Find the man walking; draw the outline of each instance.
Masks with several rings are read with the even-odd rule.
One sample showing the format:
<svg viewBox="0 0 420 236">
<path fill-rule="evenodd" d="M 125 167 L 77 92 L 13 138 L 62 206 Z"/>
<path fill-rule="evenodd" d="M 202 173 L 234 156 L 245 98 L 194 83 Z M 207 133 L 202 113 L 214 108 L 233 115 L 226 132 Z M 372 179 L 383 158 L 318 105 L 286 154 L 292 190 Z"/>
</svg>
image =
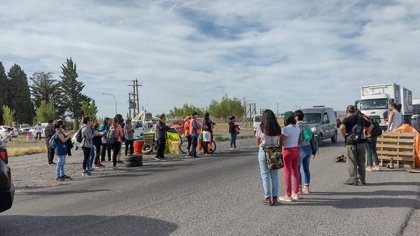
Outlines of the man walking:
<svg viewBox="0 0 420 236">
<path fill-rule="evenodd" d="M 157 151 L 155 158 L 157 160 L 165 159 L 164 152 L 165 154 L 166 135 L 166 131 L 169 130 L 169 127 L 165 124 L 166 118 L 165 114 L 163 114 L 159 117 L 160 119 L 156 127 L 156 136 L 158 148 Z"/>
<path fill-rule="evenodd" d="M 366 185 L 366 176 L 365 161 L 366 148 L 365 144 L 366 142 L 366 138 L 371 138 L 371 133 L 373 126 L 370 122 L 364 119 L 358 114 L 357 115 L 354 105 L 349 105 L 346 110 L 346 117 L 340 127 L 340 131 L 345 139 L 346 147 L 345 155 L 347 158 L 349 176 L 350 178 L 343 184 L 350 185 L 359 185 L 359 178 L 362 185 Z"/>
<path fill-rule="evenodd" d="M 53 120 L 49 120 L 48 122 L 48 126 L 45 129 L 45 137 L 47 149 L 48 164 L 55 164 L 53 161 L 55 150 L 49 147 L 49 143 L 50 139 L 54 136 L 56 131 L 54 128 L 54 122 Z"/>
</svg>

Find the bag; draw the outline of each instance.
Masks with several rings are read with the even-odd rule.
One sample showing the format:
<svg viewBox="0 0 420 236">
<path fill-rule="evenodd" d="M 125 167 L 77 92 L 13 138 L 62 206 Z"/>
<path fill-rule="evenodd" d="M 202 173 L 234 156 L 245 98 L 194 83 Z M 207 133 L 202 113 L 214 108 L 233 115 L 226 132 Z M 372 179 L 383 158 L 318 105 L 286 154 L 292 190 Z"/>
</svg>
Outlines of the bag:
<svg viewBox="0 0 420 236">
<path fill-rule="evenodd" d="M 83 141 L 82 130 L 84 128 L 79 129 L 79 130 L 76 135 L 76 140 L 79 144 L 80 143 Z"/>
<path fill-rule="evenodd" d="M 116 141 L 115 133 L 115 129 L 111 128 L 113 129 L 109 129 L 106 135 L 105 134 L 106 143 L 110 145 L 114 144 Z"/>
<path fill-rule="evenodd" d="M 310 143 L 312 151 L 312 155 L 316 156 L 315 155 L 318 153 L 319 149 L 318 140 L 316 137 L 318 136 L 314 136 L 310 141 Z"/>
<path fill-rule="evenodd" d="M 49 148 L 54 149 L 56 148 L 57 144 L 57 140 L 56 140 L 58 136 L 57 137 L 57 133 L 56 133 L 52 136 L 51 137 L 48 143 Z"/>
<path fill-rule="evenodd" d="M 356 118 L 358 119 L 358 123 L 352 128 L 351 132 L 346 138 L 346 144 L 351 145 L 355 145 L 361 143 L 363 138 L 363 129 L 361 119 L 363 119 L 359 116 Z"/>
<path fill-rule="evenodd" d="M 271 169 L 280 169 L 284 167 L 283 157 L 282 155 L 281 148 L 278 146 L 264 145 L 263 148 L 264 153 L 265 151 L 265 156 L 267 163 L 268 168 Z"/>
<path fill-rule="evenodd" d="M 372 133 L 372 138 L 375 138 L 382 135 L 382 131 L 377 120 L 374 117 L 373 119 L 372 117 L 371 122 L 373 126 Z"/>
<path fill-rule="evenodd" d="M 301 145 L 303 143 L 308 143 L 312 140 L 313 136 L 312 130 L 305 125 L 303 124 L 299 125 L 301 132 L 299 136 L 299 145 Z"/>
<path fill-rule="evenodd" d="M 235 126 L 235 130 L 236 134 L 240 134 L 240 127 L 239 126 Z"/>
</svg>

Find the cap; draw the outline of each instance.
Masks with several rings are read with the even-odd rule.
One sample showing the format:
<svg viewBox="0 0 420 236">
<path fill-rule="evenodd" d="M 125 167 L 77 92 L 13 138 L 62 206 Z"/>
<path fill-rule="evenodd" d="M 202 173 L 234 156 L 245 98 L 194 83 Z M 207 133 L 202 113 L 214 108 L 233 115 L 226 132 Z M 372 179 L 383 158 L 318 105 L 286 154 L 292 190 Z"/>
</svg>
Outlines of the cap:
<svg viewBox="0 0 420 236">
<path fill-rule="evenodd" d="M 292 111 L 288 111 L 284 113 L 284 119 L 286 120 L 290 118 L 291 117 L 295 118 L 293 117 L 295 117 L 295 113 Z"/>
</svg>

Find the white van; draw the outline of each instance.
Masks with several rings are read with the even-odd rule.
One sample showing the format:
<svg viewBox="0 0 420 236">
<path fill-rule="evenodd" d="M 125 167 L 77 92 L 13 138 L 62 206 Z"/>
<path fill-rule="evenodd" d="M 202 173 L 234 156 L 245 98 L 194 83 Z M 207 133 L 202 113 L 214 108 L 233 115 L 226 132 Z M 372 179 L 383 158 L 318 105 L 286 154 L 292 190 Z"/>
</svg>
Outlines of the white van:
<svg viewBox="0 0 420 236">
<path fill-rule="evenodd" d="M 330 139 L 334 143 L 338 142 L 337 141 L 338 134 L 337 129 L 337 119 L 336 114 L 333 108 L 320 106 L 315 106 L 311 108 L 300 109 L 304 114 L 304 118 L 303 122 L 307 124 L 310 127 L 314 134 L 318 135 L 318 143 L 321 144 L 323 140 Z"/>
</svg>

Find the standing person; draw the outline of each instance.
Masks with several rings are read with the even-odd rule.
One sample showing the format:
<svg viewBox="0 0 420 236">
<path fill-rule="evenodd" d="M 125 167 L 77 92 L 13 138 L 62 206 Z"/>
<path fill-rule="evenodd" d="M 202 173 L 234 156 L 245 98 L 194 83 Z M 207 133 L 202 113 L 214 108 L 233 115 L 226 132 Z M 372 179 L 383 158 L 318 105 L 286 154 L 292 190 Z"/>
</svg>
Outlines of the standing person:
<svg viewBox="0 0 420 236">
<path fill-rule="evenodd" d="M 213 134 L 213 129 L 216 124 L 210 119 L 210 115 L 207 111 L 204 115 L 203 123 L 203 127 L 206 126 L 208 127 L 208 131 L 210 132 L 211 136 L 211 140 L 209 144 L 210 145 L 209 148 L 211 148 L 211 142 L 212 142 L 214 137 Z M 209 150 L 208 150 L 209 152 L 211 151 Z"/>
<path fill-rule="evenodd" d="M 396 103 L 392 103 L 389 108 L 390 112 L 387 129 L 389 131 L 393 131 L 401 126 L 403 122 L 401 113 L 398 111 Z"/>
<path fill-rule="evenodd" d="M 379 161 L 376 148 L 377 138 L 380 134 L 381 130 L 380 129 L 379 123 L 377 122 L 375 118 L 371 118 L 367 116 L 363 115 L 363 117 L 366 121 L 370 122 L 373 126 L 372 133 L 371 131 L 371 136 L 367 139 L 366 143 L 367 157 L 367 165 L 366 170 L 369 171 L 375 171 L 373 170 L 379 171 L 380 169 L 379 165 Z"/>
<path fill-rule="evenodd" d="M 191 147 L 192 141 L 191 134 L 189 133 L 191 121 L 191 116 L 186 116 L 184 120 L 184 132 L 187 139 L 187 144 L 188 142 L 187 149 L 187 156 L 191 156 Z"/>
<path fill-rule="evenodd" d="M 160 115 L 158 123 L 156 127 L 156 136 L 158 148 L 157 151 L 155 158 L 157 160 L 165 159 L 165 153 L 166 137 L 166 133 L 169 129 L 169 127 L 165 124 L 166 118 L 165 114 L 161 114 L 163 115 Z"/>
<path fill-rule="evenodd" d="M 300 133 L 301 133 L 299 128 L 296 124 L 295 113 L 291 111 L 289 111 L 284 114 L 284 122 L 285 126 L 282 131 L 281 140 L 284 165 L 284 177 L 286 192 L 285 196 L 278 197 L 281 202 L 290 202 L 293 200 L 299 200 L 299 172 L 298 168 L 299 164 L 299 149 L 298 145 Z M 293 178 L 293 192 L 292 189 L 292 176 Z"/>
<path fill-rule="evenodd" d="M 205 156 L 209 155 L 209 145 L 211 142 L 211 135 L 210 128 L 207 127 L 209 126 L 203 125 L 203 133 L 202 131 L 203 137 L 203 146 L 204 154 Z"/>
<path fill-rule="evenodd" d="M 42 128 L 41 123 L 38 123 L 35 128 L 36 134 L 35 140 L 41 140 L 41 138 Z"/>
<path fill-rule="evenodd" d="M 112 123 L 112 127 L 111 127 L 109 132 L 114 132 L 114 135 L 115 141 L 112 146 L 113 153 L 112 158 L 113 163 L 113 167 L 116 167 L 116 164 L 118 160 L 118 156 L 120 152 L 121 148 L 122 142 L 123 133 L 121 125 L 119 124 L 119 120 L 117 116 L 113 118 Z"/>
<path fill-rule="evenodd" d="M 82 167 L 83 167 L 83 176 L 91 176 L 92 174 L 90 170 L 88 168 L 89 160 L 91 156 L 91 151 L 93 144 L 93 134 L 91 126 L 91 122 L 92 122 L 90 117 L 84 117 L 83 119 L 83 123 L 81 131 L 81 134 L 83 139 L 82 143 L 83 157 L 84 155 Z"/>
<path fill-rule="evenodd" d="M 230 137 L 231 137 L 230 142 L 230 150 L 238 149 L 236 145 L 237 131 L 237 130 L 239 126 L 235 124 L 236 120 L 235 116 L 231 116 L 230 118 L 229 116 L 229 122 L 228 122 Z"/>
<path fill-rule="evenodd" d="M 132 155 L 133 155 L 134 151 L 133 143 L 135 127 L 132 125 L 131 119 L 127 119 L 126 122 L 126 124 L 124 128 L 125 147 L 125 156 L 127 156 L 129 150 L 129 154 Z"/>
<path fill-rule="evenodd" d="M 111 161 L 111 146 L 103 136 L 102 140 L 101 161 L 104 162 L 107 153 L 108 161 Z M 104 121 L 103 119 L 103 124 L 99 127 L 98 132 L 100 132 L 104 133 L 104 135 L 108 132 L 110 128 L 109 124 L 109 120 L 111 120 L 107 117 L 105 117 Z"/>
<path fill-rule="evenodd" d="M 340 127 L 340 130 L 345 140 L 346 146 L 345 157 L 346 155 L 348 165 L 349 179 L 343 183 L 349 185 L 359 185 L 359 178 L 362 185 L 366 185 L 366 176 L 365 161 L 366 147 L 365 145 L 366 141 L 366 137 L 363 137 L 364 131 L 365 129 L 368 138 L 371 137 L 371 133 L 373 126 L 370 122 L 364 119 L 356 113 L 355 107 L 353 105 L 349 105 L 346 110 L 346 117 L 343 121 Z"/>
<path fill-rule="evenodd" d="M 258 156 L 260 171 L 263 183 L 264 195 L 264 201 L 263 201 L 265 205 L 276 205 L 278 202 L 278 169 L 269 169 L 265 155 L 264 146 L 277 146 L 281 149 L 280 138 L 282 131 L 272 110 L 265 110 L 262 115 L 261 125 L 257 127 L 256 134 L 256 141 L 259 148 Z"/>
<path fill-rule="evenodd" d="M 198 136 L 199 136 L 201 132 L 200 133 L 201 126 L 197 119 L 198 116 L 197 112 L 193 112 L 191 118 L 192 116 L 189 132 L 191 136 L 192 142 L 192 149 L 191 154 L 192 158 L 196 158 L 198 157 L 197 154 Z"/>
<path fill-rule="evenodd" d="M 45 129 L 45 135 L 47 150 L 48 164 L 57 164 L 53 162 L 55 150 L 53 149 L 49 146 L 49 142 L 51 138 L 52 137 L 53 137 L 56 131 L 56 130 L 54 127 L 54 122 L 53 120 L 49 120 L 48 122 L 48 126 Z"/>
<path fill-rule="evenodd" d="M 101 162 L 101 152 L 102 142 L 102 138 L 106 131 L 100 132 L 99 131 L 99 127 L 100 127 L 99 123 L 96 122 L 93 127 L 93 143 L 95 150 L 95 159 L 94 159 L 96 168 L 97 167 L 105 167 Z"/>
<path fill-rule="evenodd" d="M 66 159 L 67 151 L 68 153 L 67 146 L 67 141 L 71 138 L 70 134 L 68 134 L 64 133 L 64 125 L 63 121 L 58 121 L 56 125 L 55 126 L 56 135 L 51 137 L 51 138 L 55 138 L 57 143 L 55 149 L 55 155 L 57 155 L 58 159 L 56 169 L 56 180 L 59 181 L 63 181 L 66 179 L 70 179 L 70 177 L 66 175 L 65 174 L 65 167 L 64 169 Z"/>
<path fill-rule="evenodd" d="M 307 125 L 303 123 L 304 115 L 303 111 L 297 110 L 295 114 L 296 123 L 300 130 L 301 131 L 300 136 L 298 143 L 299 149 L 299 155 L 300 159 L 298 167 L 299 175 L 299 193 L 309 194 L 310 192 L 309 188 L 310 184 L 311 177 L 310 172 L 310 167 L 309 169 L 311 157 L 313 152 L 312 151 L 310 140 L 307 140 L 306 135 L 302 132 L 305 132 L 308 128 L 310 132 L 312 132 Z M 301 166 L 304 174 L 304 184 L 302 189 L 302 181 Z"/>
</svg>

